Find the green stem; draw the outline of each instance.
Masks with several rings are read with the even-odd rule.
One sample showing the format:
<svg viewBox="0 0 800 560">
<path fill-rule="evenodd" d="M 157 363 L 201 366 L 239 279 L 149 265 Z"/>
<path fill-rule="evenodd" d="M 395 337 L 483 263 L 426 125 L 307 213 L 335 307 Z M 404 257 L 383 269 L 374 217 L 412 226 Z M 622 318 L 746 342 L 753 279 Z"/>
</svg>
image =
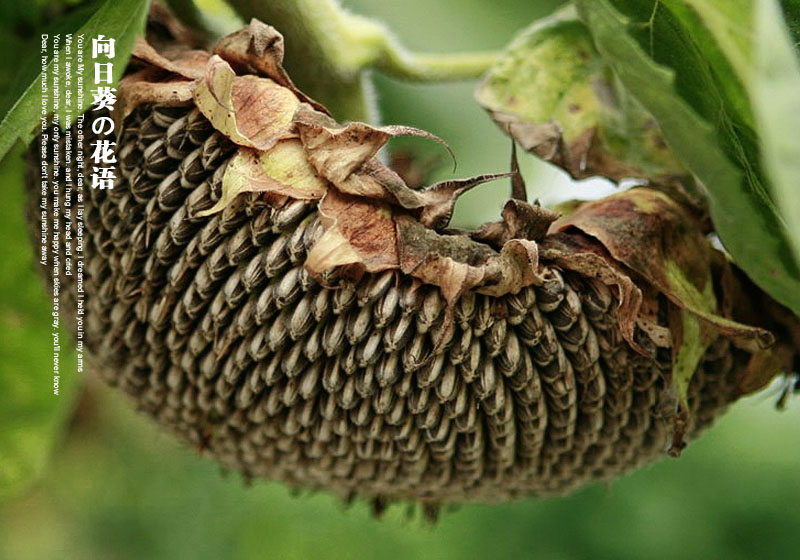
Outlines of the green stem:
<svg viewBox="0 0 800 560">
<path fill-rule="evenodd" d="M 384 73 L 392 77 L 413 81 L 454 81 L 480 78 L 497 59 L 499 53 L 489 52 L 459 53 L 452 54 L 408 53 L 400 47 L 388 44 L 383 56 L 375 62 L 374 67 Z"/>
<path fill-rule="evenodd" d="M 369 95 L 364 90 L 365 74 L 368 69 L 376 69 L 392 77 L 416 81 L 434 81 L 474 79 L 484 73 L 496 58 L 494 53 L 434 54 L 409 54 L 383 25 L 343 10 L 335 0 L 228 0 L 232 7 L 246 20 L 254 17 L 278 29 L 285 37 L 286 51 L 284 64 L 293 79 L 304 92 L 326 105 L 337 119 L 367 121 L 377 113 Z"/>
</svg>

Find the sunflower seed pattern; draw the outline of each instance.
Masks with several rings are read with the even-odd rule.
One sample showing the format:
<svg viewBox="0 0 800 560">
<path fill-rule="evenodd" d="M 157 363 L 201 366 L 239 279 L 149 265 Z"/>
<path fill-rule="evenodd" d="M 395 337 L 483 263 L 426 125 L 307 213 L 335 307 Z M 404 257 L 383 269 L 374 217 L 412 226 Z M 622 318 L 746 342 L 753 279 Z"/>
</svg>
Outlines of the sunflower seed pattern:
<svg viewBox="0 0 800 560">
<path fill-rule="evenodd" d="M 235 147 L 194 108 L 141 105 L 127 119 L 120 139 L 118 183 L 113 190 L 86 190 L 85 344 L 99 374 L 131 396 L 139 408 L 204 453 L 250 477 L 280 479 L 295 487 L 329 489 L 345 497 L 361 496 L 376 500 L 411 499 L 430 505 L 444 502 L 489 501 L 564 493 L 591 482 L 609 480 L 666 454 L 675 406 L 668 388 L 670 357 L 639 330 L 635 337 L 648 356 L 631 351 L 616 323 L 617 296 L 600 282 L 544 264 L 545 283 L 502 297 L 467 293 L 456 304 L 449 322 L 445 303 L 437 287 L 417 285 L 395 271 L 366 275 L 358 283 L 329 274 L 318 283 L 303 267 L 306 252 L 321 234 L 314 202 L 292 201 L 270 206 L 257 194 L 242 194 L 216 216 L 197 217 L 219 199 L 222 175 Z M 747 358 L 722 338 L 709 349 L 689 388 L 692 434 L 707 426 L 733 397 L 735 375 Z M 74 277 L 61 277 L 62 296 L 71 310 L 75 295 Z M 30 224 L 37 225 L 38 202 L 31 187 Z"/>
</svg>

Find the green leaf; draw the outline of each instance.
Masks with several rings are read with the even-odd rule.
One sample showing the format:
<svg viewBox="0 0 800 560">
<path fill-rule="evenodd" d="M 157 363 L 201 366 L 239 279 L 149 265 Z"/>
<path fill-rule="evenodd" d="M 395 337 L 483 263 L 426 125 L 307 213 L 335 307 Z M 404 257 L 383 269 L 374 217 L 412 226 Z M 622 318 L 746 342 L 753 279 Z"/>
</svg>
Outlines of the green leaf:
<svg viewBox="0 0 800 560">
<path fill-rule="evenodd" d="M 796 258 L 800 263 L 800 63 L 791 42 L 789 34 L 782 20 L 779 6 L 772 0 L 764 0 L 757 3 L 755 14 L 755 38 L 752 75 L 749 89 L 759 128 L 761 143 L 763 164 L 771 181 L 771 190 L 777 201 L 793 243 Z"/>
<path fill-rule="evenodd" d="M 37 79 L 41 69 L 40 46 L 40 36 L 42 32 L 51 35 L 58 33 L 70 33 L 84 24 L 97 10 L 101 3 L 95 0 L 75 8 L 61 6 L 64 10 L 64 14 L 53 18 L 43 16 L 44 7 L 30 5 L 27 9 L 29 21 L 19 22 L 19 14 L 8 16 L 0 11 L 0 18 L 7 18 L 0 23 L 0 39 L 4 52 L 20 53 L 18 57 L 3 57 L 0 68 L 0 75 L 12 77 L 1 84 L 2 100 L 0 104 L 0 113 L 6 114 L 30 83 Z M 20 33 L 14 29 L 13 21 L 17 21 L 16 25 L 29 28 L 29 32 Z"/>
<path fill-rule="evenodd" d="M 33 252 L 23 206 L 24 177 L 21 150 L 13 149 L 0 164 L 0 184 L 4 185 L 3 203 L 0 207 L 0 237 L 4 241 L 3 265 L 0 269 L 0 292 L 10 295 L 0 300 L 0 444 L 0 503 L 20 494 L 35 481 L 46 467 L 51 454 L 62 435 L 73 409 L 77 393 L 82 381 L 81 374 L 76 374 L 76 362 L 71 336 L 63 331 L 60 336 L 63 352 L 60 357 L 61 372 L 58 397 L 53 394 L 53 358 L 50 304 L 40 276 L 34 266 L 37 260 Z"/>
<path fill-rule="evenodd" d="M 796 132 L 800 123 L 800 72 L 790 33 L 783 19 L 780 4 L 775 0 L 661 0 L 664 4 L 688 30 L 714 71 L 714 76 L 724 89 L 729 114 L 757 133 L 758 142 L 748 147 L 743 144 L 744 158 L 752 165 L 751 184 L 782 218 L 796 262 L 800 262 L 800 199 L 796 190 L 800 174 L 800 137 Z M 786 16 L 797 17 L 800 1 L 784 1 L 785 6 L 794 11 Z M 781 203 L 776 208 L 774 199 Z M 729 134 L 741 127 L 734 127 Z"/>
<path fill-rule="evenodd" d="M 86 71 L 84 83 L 84 96 L 82 106 L 74 106 L 73 117 L 79 114 L 88 107 L 92 100 L 90 92 L 94 79 L 94 67 L 91 57 L 91 38 L 100 34 L 116 39 L 113 80 L 115 84 L 123 74 L 136 37 L 143 31 L 149 0 L 106 0 L 84 25 L 74 29 L 73 36 L 84 34 L 84 60 Z M 41 102 L 40 83 L 42 72 L 33 81 L 25 85 L 8 112 L 0 124 L 0 157 L 4 156 L 19 138 L 26 144 L 34 137 L 33 131 L 41 116 Z M 73 79 L 71 87 L 62 87 L 62 100 L 69 88 L 77 101 L 78 79 Z M 66 114 L 63 104 L 59 114 L 62 124 Z M 47 74 L 52 72 L 53 64 L 52 59 L 46 69 Z M 64 83 L 62 63 L 61 68 L 61 81 Z"/>
<path fill-rule="evenodd" d="M 489 72 L 477 92 L 478 100 L 500 126 L 527 150 L 564 168 L 576 179 L 600 175 L 616 180 L 627 178 L 655 178 L 663 176 L 683 175 L 685 170 L 664 143 L 653 119 L 621 85 L 594 47 L 589 31 L 572 9 L 566 9 L 552 17 L 536 23 L 517 37 Z"/>
<path fill-rule="evenodd" d="M 797 50 L 800 46 L 800 0 L 781 0 L 780 4 L 782 6 L 785 17 L 785 22 L 790 32 L 790 36 L 793 46 Z"/>
<path fill-rule="evenodd" d="M 702 48 L 713 43 L 693 25 L 684 26 L 666 6 L 676 2 L 644 3 L 618 0 L 576 0 L 582 18 L 592 32 L 597 48 L 610 64 L 624 85 L 656 119 L 668 143 L 684 164 L 706 187 L 709 194 L 711 215 L 718 234 L 735 261 L 753 280 L 778 301 L 800 314 L 800 274 L 783 221 L 769 197 L 760 167 L 757 138 L 750 126 L 746 103 L 736 91 L 742 87 L 734 79 L 719 75 L 719 69 L 726 65 L 735 66 L 742 62 L 725 62 L 721 46 Z M 626 6 L 626 13 L 621 13 L 615 6 Z"/>
<path fill-rule="evenodd" d="M 780 4 L 775 0 L 663 0 L 663 4 L 670 9 L 698 43 L 726 92 L 726 100 L 740 120 L 758 132 L 758 143 L 750 148 L 744 156 L 762 168 L 755 187 L 763 189 L 762 182 L 767 190 L 759 190 L 769 204 L 778 199 L 777 213 L 782 217 L 796 261 L 800 263 L 800 199 L 797 192 L 797 185 L 800 178 L 800 137 L 797 132 L 800 121 L 800 69 L 790 33 L 783 19 Z M 783 4 L 794 11 L 786 16 L 798 17 L 798 1 L 788 1 Z"/>
</svg>

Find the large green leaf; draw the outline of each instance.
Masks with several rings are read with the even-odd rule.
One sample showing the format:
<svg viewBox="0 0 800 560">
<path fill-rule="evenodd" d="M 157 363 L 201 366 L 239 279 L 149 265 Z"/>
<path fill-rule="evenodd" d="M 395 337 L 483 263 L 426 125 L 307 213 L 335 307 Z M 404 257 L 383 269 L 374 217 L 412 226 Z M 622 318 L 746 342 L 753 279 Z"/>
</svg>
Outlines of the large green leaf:
<svg viewBox="0 0 800 560">
<path fill-rule="evenodd" d="M 749 89 L 759 128 L 762 150 L 762 160 L 771 184 L 771 190 L 777 201 L 793 241 L 796 259 L 800 260 L 800 65 L 797 54 L 781 18 L 780 9 L 773 0 L 764 0 L 758 3 L 755 13 L 755 40 L 752 70 L 753 74 Z"/>
<path fill-rule="evenodd" d="M 770 198 L 760 166 L 758 139 L 751 125 L 753 118 L 744 93 L 743 82 L 730 69 L 739 67 L 748 56 L 734 38 L 728 46 L 717 41 L 700 22 L 698 12 L 686 10 L 687 4 L 669 0 L 643 3 L 625 0 L 576 0 L 582 18 L 591 30 L 598 50 L 612 66 L 622 82 L 656 118 L 667 141 L 689 170 L 695 174 L 709 192 L 711 215 L 718 234 L 736 262 L 764 289 L 781 302 L 800 314 L 800 275 L 784 221 Z M 742 58 L 732 61 L 725 49 L 738 49 Z"/>
<path fill-rule="evenodd" d="M 115 39 L 114 83 L 122 76 L 136 37 L 143 31 L 149 0 L 106 0 L 82 26 L 74 28 L 73 35 L 84 35 L 86 73 L 84 85 L 84 103 L 80 106 L 75 106 L 73 110 L 73 118 L 89 106 L 93 97 L 89 94 L 94 78 L 94 67 L 91 61 L 91 38 L 101 34 Z M 23 85 L 14 103 L 0 123 L 0 159 L 4 156 L 15 142 L 20 139 L 27 144 L 32 138 L 35 125 L 39 122 L 41 102 L 40 83 L 42 74 L 40 72 L 33 81 Z M 71 87 L 62 87 L 62 100 L 67 90 L 71 90 L 73 99 L 77 100 L 78 80 L 73 78 Z M 51 60 L 45 71 L 52 74 L 53 63 Z M 64 108 L 62 103 L 61 117 L 63 122 Z M 64 64 L 60 69 L 63 77 Z"/>
<path fill-rule="evenodd" d="M 783 217 L 796 259 L 800 259 L 800 137 L 796 132 L 800 126 L 800 65 L 778 0 L 661 0 L 660 5 L 668 9 L 689 33 L 712 70 L 716 81 L 724 92 L 726 114 L 741 125 L 727 129 L 728 136 L 739 135 L 746 129 L 750 134 L 757 133 L 758 144 L 742 143 L 739 154 L 745 168 L 752 166 L 751 185 L 763 198 L 766 204 L 773 204 L 773 198 L 780 202 L 777 213 Z M 796 20 L 800 13 L 800 1 L 785 0 L 786 16 Z"/>
</svg>

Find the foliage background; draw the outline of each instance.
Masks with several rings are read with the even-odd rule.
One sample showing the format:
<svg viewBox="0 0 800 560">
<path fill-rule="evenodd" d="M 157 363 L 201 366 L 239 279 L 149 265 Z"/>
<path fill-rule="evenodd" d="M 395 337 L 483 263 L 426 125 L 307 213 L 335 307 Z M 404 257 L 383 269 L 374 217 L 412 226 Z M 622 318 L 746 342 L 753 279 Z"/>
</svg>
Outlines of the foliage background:
<svg viewBox="0 0 800 560">
<path fill-rule="evenodd" d="M 501 505 L 468 505 L 443 513 L 434 527 L 394 505 L 380 522 L 372 519 L 366 506 L 359 503 L 347 508 L 325 493 L 295 496 L 279 483 L 255 482 L 248 487 L 235 472 L 223 477 L 214 464 L 159 431 L 148 419 L 133 412 L 123 398 L 92 379 L 81 392 L 76 374 L 64 372 L 61 398 L 51 396 L 50 345 L 46 298 L 40 282 L 23 215 L 22 160 L 18 149 L 0 165 L 0 242 L 4 259 L 0 272 L 0 500 L 0 559 L 95 558 L 99 559 L 250 558 L 411 558 L 656 558 L 695 557 L 736 559 L 795 557 L 800 546 L 800 446 L 797 441 L 800 407 L 795 401 L 785 413 L 775 413 L 776 387 L 739 403 L 715 427 L 688 448 L 681 460 L 665 460 L 604 488 L 596 485 L 565 499 L 533 500 Z M 515 0 L 468 2 L 461 0 L 350 0 L 343 3 L 356 12 L 381 18 L 413 50 L 450 51 L 501 48 L 517 30 L 558 5 L 558 1 L 519 2 Z M 473 100 L 474 83 L 438 85 L 403 84 L 378 76 L 374 84 L 385 122 L 419 126 L 449 140 L 459 160 L 458 175 L 505 170 L 510 145 Z M 611 189 L 602 180 L 572 184 L 559 172 L 526 156 L 522 164 L 532 195 L 546 203 Z M 22 37 L 36 35 L 46 0 L 29 6 L 3 4 L 0 45 L 6 52 L 19 52 Z M 470 192 L 458 205 L 457 218 L 463 225 L 495 217 L 508 187 L 500 183 Z M 0 81 L 5 88 L 20 72 L 19 59 L 0 56 Z M 449 176 L 446 164 L 436 178 Z"/>
</svg>

